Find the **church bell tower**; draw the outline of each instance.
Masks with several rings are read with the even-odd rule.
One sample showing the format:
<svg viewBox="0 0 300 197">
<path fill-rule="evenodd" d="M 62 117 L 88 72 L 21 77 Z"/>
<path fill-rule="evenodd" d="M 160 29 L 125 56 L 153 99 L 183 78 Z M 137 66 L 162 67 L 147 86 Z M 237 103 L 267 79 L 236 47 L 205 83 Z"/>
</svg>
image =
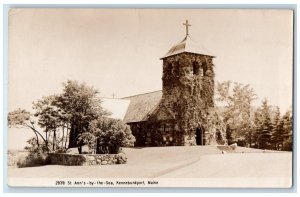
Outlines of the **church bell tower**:
<svg viewBox="0 0 300 197">
<path fill-rule="evenodd" d="M 166 109 L 172 116 L 174 126 L 173 128 L 176 141 L 176 145 L 204 145 L 208 144 L 207 138 L 208 132 L 206 118 L 210 110 L 214 108 L 214 69 L 213 60 L 214 56 L 203 47 L 196 43 L 189 35 L 189 27 L 191 27 L 187 20 L 183 24 L 186 28 L 186 34 L 183 40 L 171 48 L 166 55 L 161 58 L 163 61 L 162 92 L 163 90 L 160 106 L 161 109 Z"/>
</svg>

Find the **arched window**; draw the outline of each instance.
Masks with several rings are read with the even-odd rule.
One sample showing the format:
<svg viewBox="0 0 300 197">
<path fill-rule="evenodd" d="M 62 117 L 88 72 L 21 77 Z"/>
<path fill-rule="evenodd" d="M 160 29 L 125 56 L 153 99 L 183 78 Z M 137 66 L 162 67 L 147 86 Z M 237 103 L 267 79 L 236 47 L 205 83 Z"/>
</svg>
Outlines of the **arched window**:
<svg viewBox="0 0 300 197">
<path fill-rule="evenodd" d="M 199 75 L 200 71 L 200 66 L 198 62 L 193 62 L 193 74 L 195 75 Z"/>
<path fill-rule="evenodd" d="M 203 74 L 202 76 L 205 76 L 206 74 L 207 69 L 208 69 L 207 63 L 205 60 L 202 64 Z"/>
<path fill-rule="evenodd" d="M 168 73 L 170 74 L 172 72 L 173 66 L 172 68 L 172 63 L 168 63 L 167 68 Z"/>
<path fill-rule="evenodd" d="M 177 77 L 179 76 L 179 71 L 180 73 L 179 68 L 179 62 L 177 61 L 178 62 L 174 62 L 173 65 L 173 70 L 172 71 L 174 76 Z"/>
<path fill-rule="evenodd" d="M 168 74 L 169 75 L 172 71 L 172 63 L 169 62 L 165 62 L 163 68 L 163 72 L 164 74 Z"/>
</svg>

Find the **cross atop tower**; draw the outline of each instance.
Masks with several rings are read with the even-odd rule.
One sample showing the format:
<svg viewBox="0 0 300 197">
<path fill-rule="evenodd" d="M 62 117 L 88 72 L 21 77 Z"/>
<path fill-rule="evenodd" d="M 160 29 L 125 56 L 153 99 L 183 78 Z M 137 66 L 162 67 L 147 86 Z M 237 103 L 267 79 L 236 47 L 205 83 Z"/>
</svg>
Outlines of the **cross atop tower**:
<svg viewBox="0 0 300 197">
<path fill-rule="evenodd" d="M 189 34 L 188 29 L 188 27 L 192 25 L 188 23 L 188 20 L 185 21 L 187 22 L 182 24 L 186 26 L 186 36 L 190 35 Z"/>
</svg>

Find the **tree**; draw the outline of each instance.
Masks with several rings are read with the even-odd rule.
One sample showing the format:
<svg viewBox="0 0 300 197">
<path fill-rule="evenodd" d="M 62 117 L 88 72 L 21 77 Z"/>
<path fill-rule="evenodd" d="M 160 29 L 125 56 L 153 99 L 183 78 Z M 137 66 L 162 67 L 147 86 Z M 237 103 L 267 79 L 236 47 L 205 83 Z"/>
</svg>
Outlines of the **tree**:
<svg viewBox="0 0 300 197">
<path fill-rule="evenodd" d="M 228 144 L 232 144 L 234 141 L 232 135 L 232 130 L 228 124 L 226 127 L 226 136 L 227 142 Z"/>
<path fill-rule="evenodd" d="M 19 109 L 21 108 L 18 109 L 8 113 L 8 126 L 11 127 L 19 127 L 31 129 L 34 132 L 37 145 L 39 148 L 40 144 L 39 139 L 41 138 L 46 145 L 46 140 L 42 134 L 35 128 L 35 122 L 33 118 L 31 113 L 23 109 Z"/>
<path fill-rule="evenodd" d="M 54 95 L 50 95 L 52 96 L 44 97 L 36 102 L 33 102 L 33 108 L 35 111 L 34 116 L 39 118 L 38 119 L 38 125 L 42 128 L 44 128 L 46 138 L 45 142 L 47 147 L 48 147 L 49 137 L 51 131 L 53 133 L 52 144 L 52 148 L 53 152 L 55 150 L 57 145 L 56 140 L 56 132 L 58 128 L 61 124 L 60 111 L 62 111 L 55 106 L 55 102 L 57 98 L 58 97 Z"/>
<path fill-rule="evenodd" d="M 135 139 L 131 132 L 130 127 L 124 123 L 120 120 L 105 117 L 101 117 L 96 120 L 92 121 L 90 126 L 89 131 L 80 134 L 80 139 L 91 147 L 94 147 L 96 154 L 115 154 L 119 152 L 121 146 L 133 146 Z"/>
<path fill-rule="evenodd" d="M 261 108 L 257 108 L 255 112 L 254 111 L 253 124 L 251 129 L 252 133 L 252 140 L 253 144 L 252 147 L 257 148 L 258 148 L 258 136 L 261 125 Z"/>
<path fill-rule="evenodd" d="M 33 115 L 25 110 L 19 109 L 9 113 L 8 116 L 8 122 L 9 126 L 21 126 L 32 129 L 36 136 L 37 146 L 40 146 L 39 138 L 43 138 L 43 143 L 47 148 L 47 152 L 52 145 L 52 151 L 64 151 L 66 147 L 67 139 L 63 140 L 65 136 L 69 135 L 69 148 L 78 147 L 79 153 L 83 153 L 81 147 L 86 144 L 92 148 L 96 144 L 98 148 L 96 149 L 98 153 L 114 153 L 118 151 L 120 146 L 131 146 L 135 140 L 131 133 L 130 127 L 119 120 L 108 119 L 110 118 L 106 117 L 110 114 L 101 107 L 101 101 L 98 96 L 98 91 L 92 87 L 86 85 L 86 84 L 75 81 L 66 81 L 68 82 L 63 84 L 63 92 L 58 95 L 51 95 L 40 99 L 33 103 L 33 108 L 35 112 Z M 36 119 L 39 127 L 45 131 L 45 138 L 36 128 L 34 118 Z M 59 137 L 62 132 L 62 138 Z"/>
<path fill-rule="evenodd" d="M 225 108 L 222 112 L 223 119 L 229 129 L 231 130 L 232 136 L 235 140 L 242 137 L 247 137 L 248 144 L 252 145 L 251 144 L 252 134 L 251 125 L 253 124 L 251 121 L 251 106 L 252 102 L 256 99 L 256 95 L 253 89 L 248 84 L 244 85 L 240 83 L 234 83 L 233 86 L 231 81 L 226 81 L 221 83 L 217 83 L 217 96 L 216 100 L 221 103 L 220 104 L 225 106 Z"/>
<path fill-rule="evenodd" d="M 288 110 L 284 115 L 282 118 L 283 124 L 283 150 L 288 151 L 292 151 L 293 147 L 292 137 L 293 127 L 293 121 L 292 114 L 290 110 Z"/>
<path fill-rule="evenodd" d="M 284 123 L 282 119 L 281 118 L 280 111 L 279 107 L 276 107 L 274 114 L 273 123 L 273 128 L 271 140 L 273 147 L 273 149 L 278 150 L 282 149 L 283 143 L 284 125 Z"/>
<path fill-rule="evenodd" d="M 266 149 L 270 148 L 271 142 L 271 135 L 273 128 L 273 126 L 271 120 L 270 111 L 270 107 L 268 104 L 268 102 L 266 98 L 262 103 L 262 105 L 260 111 L 260 123 L 258 129 L 258 137 L 257 141 L 258 145 L 258 148 L 262 149 Z"/>
<path fill-rule="evenodd" d="M 98 91 L 92 87 L 88 86 L 84 83 L 79 83 L 76 81 L 72 81 L 70 80 L 66 82 L 68 83 L 64 83 L 63 93 L 58 97 L 57 102 L 57 106 L 61 109 L 63 114 L 66 114 L 67 119 L 70 123 L 69 144 L 69 148 L 78 147 L 80 154 L 81 152 L 81 148 L 84 143 L 80 138 L 79 140 L 79 135 L 88 131 L 90 124 L 93 120 L 97 120 L 100 117 L 108 114 L 101 106 L 101 101 L 98 96 Z"/>
</svg>

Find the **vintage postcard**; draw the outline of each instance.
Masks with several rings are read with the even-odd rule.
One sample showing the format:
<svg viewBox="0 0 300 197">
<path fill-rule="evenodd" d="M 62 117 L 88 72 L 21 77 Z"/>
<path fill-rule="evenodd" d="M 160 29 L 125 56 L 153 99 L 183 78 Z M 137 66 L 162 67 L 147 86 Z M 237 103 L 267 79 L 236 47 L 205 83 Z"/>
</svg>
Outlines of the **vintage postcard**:
<svg viewBox="0 0 300 197">
<path fill-rule="evenodd" d="M 123 9 L 11 8 L 8 17 L 8 84 L 7 176 L 7 184 L 11 187 L 142 187 L 253 188 L 290 188 L 293 184 L 293 101 L 293 10 L 283 9 Z"/>
</svg>

